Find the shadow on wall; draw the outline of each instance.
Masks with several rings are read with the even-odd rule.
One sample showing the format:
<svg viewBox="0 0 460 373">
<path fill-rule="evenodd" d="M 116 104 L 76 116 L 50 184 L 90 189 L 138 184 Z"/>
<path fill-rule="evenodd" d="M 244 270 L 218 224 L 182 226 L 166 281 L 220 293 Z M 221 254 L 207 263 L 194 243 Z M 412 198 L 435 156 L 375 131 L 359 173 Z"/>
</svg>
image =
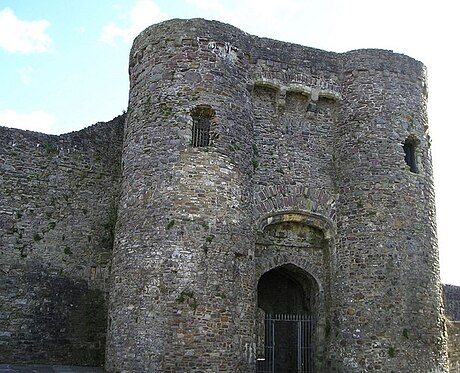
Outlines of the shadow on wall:
<svg viewBox="0 0 460 373">
<path fill-rule="evenodd" d="M 86 282 L 82 280 L 75 280 L 36 270 L 26 273 L 15 272 L 10 274 L 6 279 L 6 283 L 9 309 L 16 314 L 13 321 L 15 325 L 10 325 L 3 330 L 10 330 L 17 336 L 8 339 L 8 343 L 0 356 L 0 361 L 28 363 L 38 363 L 61 362 L 69 364 L 100 366 L 104 364 L 105 335 L 106 331 L 106 306 L 103 292 L 99 290 L 89 289 Z"/>
</svg>

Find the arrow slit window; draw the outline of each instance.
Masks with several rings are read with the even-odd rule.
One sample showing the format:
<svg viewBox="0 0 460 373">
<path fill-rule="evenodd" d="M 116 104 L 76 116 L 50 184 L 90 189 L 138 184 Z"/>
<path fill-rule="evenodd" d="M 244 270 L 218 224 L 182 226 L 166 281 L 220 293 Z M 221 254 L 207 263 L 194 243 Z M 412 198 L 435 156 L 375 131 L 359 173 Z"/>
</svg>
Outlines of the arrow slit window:
<svg viewBox="0 0 460 373">
<path fill-rule="evenodd" d="M 403 145 L 403 149 L 405 154 L 405 161 L 406 163 L 409 167 L 410 171 L 414 173 L 418 173 L 419 172 L 417 158 L 417 148 L 415 139 L 407 138 Z"/>
</svg>

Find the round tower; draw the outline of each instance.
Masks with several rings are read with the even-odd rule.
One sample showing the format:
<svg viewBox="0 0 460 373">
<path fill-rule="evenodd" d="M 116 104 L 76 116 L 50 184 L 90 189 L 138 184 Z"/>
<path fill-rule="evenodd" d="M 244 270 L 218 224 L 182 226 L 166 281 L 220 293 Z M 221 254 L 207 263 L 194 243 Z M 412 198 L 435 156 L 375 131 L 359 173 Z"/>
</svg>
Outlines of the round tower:
<svg viewBox="0 0 460 373">
<path fill-rule="evenodd" d="M 241 51 L 242 32 L 231 26 L 199 20 L 174 20 L 149 27 L 138 36 L 132 48 L 130 58 L 130 95 L 123 154 L 123 176 L 112 266 L 113 287 L 110 299 L 106 367 L 107 371 L 168 372 L 188 371 L 215 372 L 247 372 L 254 347 L 252 342 L 254 303 L 252 258 L 254 249 L 251 224 L 252 120 L 245 55 Z"/>
<path fill-rule="evenodd" d="M 424 66 L 411 58 L 388 51 L 361 50 L 342 54 L 342 65 L 343 104 L 340 109 L 336 133 L 336 149 L 337 182 L 339 199 L 337 205 L 337 254 L 336 305 L 334 323 L 338 355 L 343 364 L 339 371 L 356 372 L 446 372 L 446 356 L 435 225 L 433 182 L 426 109 L 427 90 Z"/>
</svg>

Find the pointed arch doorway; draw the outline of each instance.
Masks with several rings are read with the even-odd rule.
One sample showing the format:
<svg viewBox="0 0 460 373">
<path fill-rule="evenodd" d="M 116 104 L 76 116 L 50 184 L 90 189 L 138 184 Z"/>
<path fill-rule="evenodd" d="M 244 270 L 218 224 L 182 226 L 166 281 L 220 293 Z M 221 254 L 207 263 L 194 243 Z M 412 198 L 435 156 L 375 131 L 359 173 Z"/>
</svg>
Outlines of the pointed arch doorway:
<svg viewBox="0 0 460 373">
<path fill-rule="evenodd" d="M 259 312 L 258 317 L 258 348 L 257 373 L 314 373 L 314 348 L 316 317 L 316 300 L 318 292 L 318 285 L 314 278 L 305 271 L 291 263 L 275 268 L 263 274 L 258 281 L 257 294 Z"/>
</svg>

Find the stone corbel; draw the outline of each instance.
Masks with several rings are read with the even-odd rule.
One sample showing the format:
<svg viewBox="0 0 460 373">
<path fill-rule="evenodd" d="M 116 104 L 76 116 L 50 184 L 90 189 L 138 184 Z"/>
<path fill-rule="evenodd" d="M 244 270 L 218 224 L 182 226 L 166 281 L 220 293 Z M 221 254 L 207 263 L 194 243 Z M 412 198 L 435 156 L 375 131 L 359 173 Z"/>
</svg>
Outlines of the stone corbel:
<svg viewBox="0 0 460 373">
<path fill-rule="evenodd" d="M 284 108 L 286 104 L 286 87 L 281 86 L 277 93 L 276 102 L 277 109 Z"/>
</svg>

